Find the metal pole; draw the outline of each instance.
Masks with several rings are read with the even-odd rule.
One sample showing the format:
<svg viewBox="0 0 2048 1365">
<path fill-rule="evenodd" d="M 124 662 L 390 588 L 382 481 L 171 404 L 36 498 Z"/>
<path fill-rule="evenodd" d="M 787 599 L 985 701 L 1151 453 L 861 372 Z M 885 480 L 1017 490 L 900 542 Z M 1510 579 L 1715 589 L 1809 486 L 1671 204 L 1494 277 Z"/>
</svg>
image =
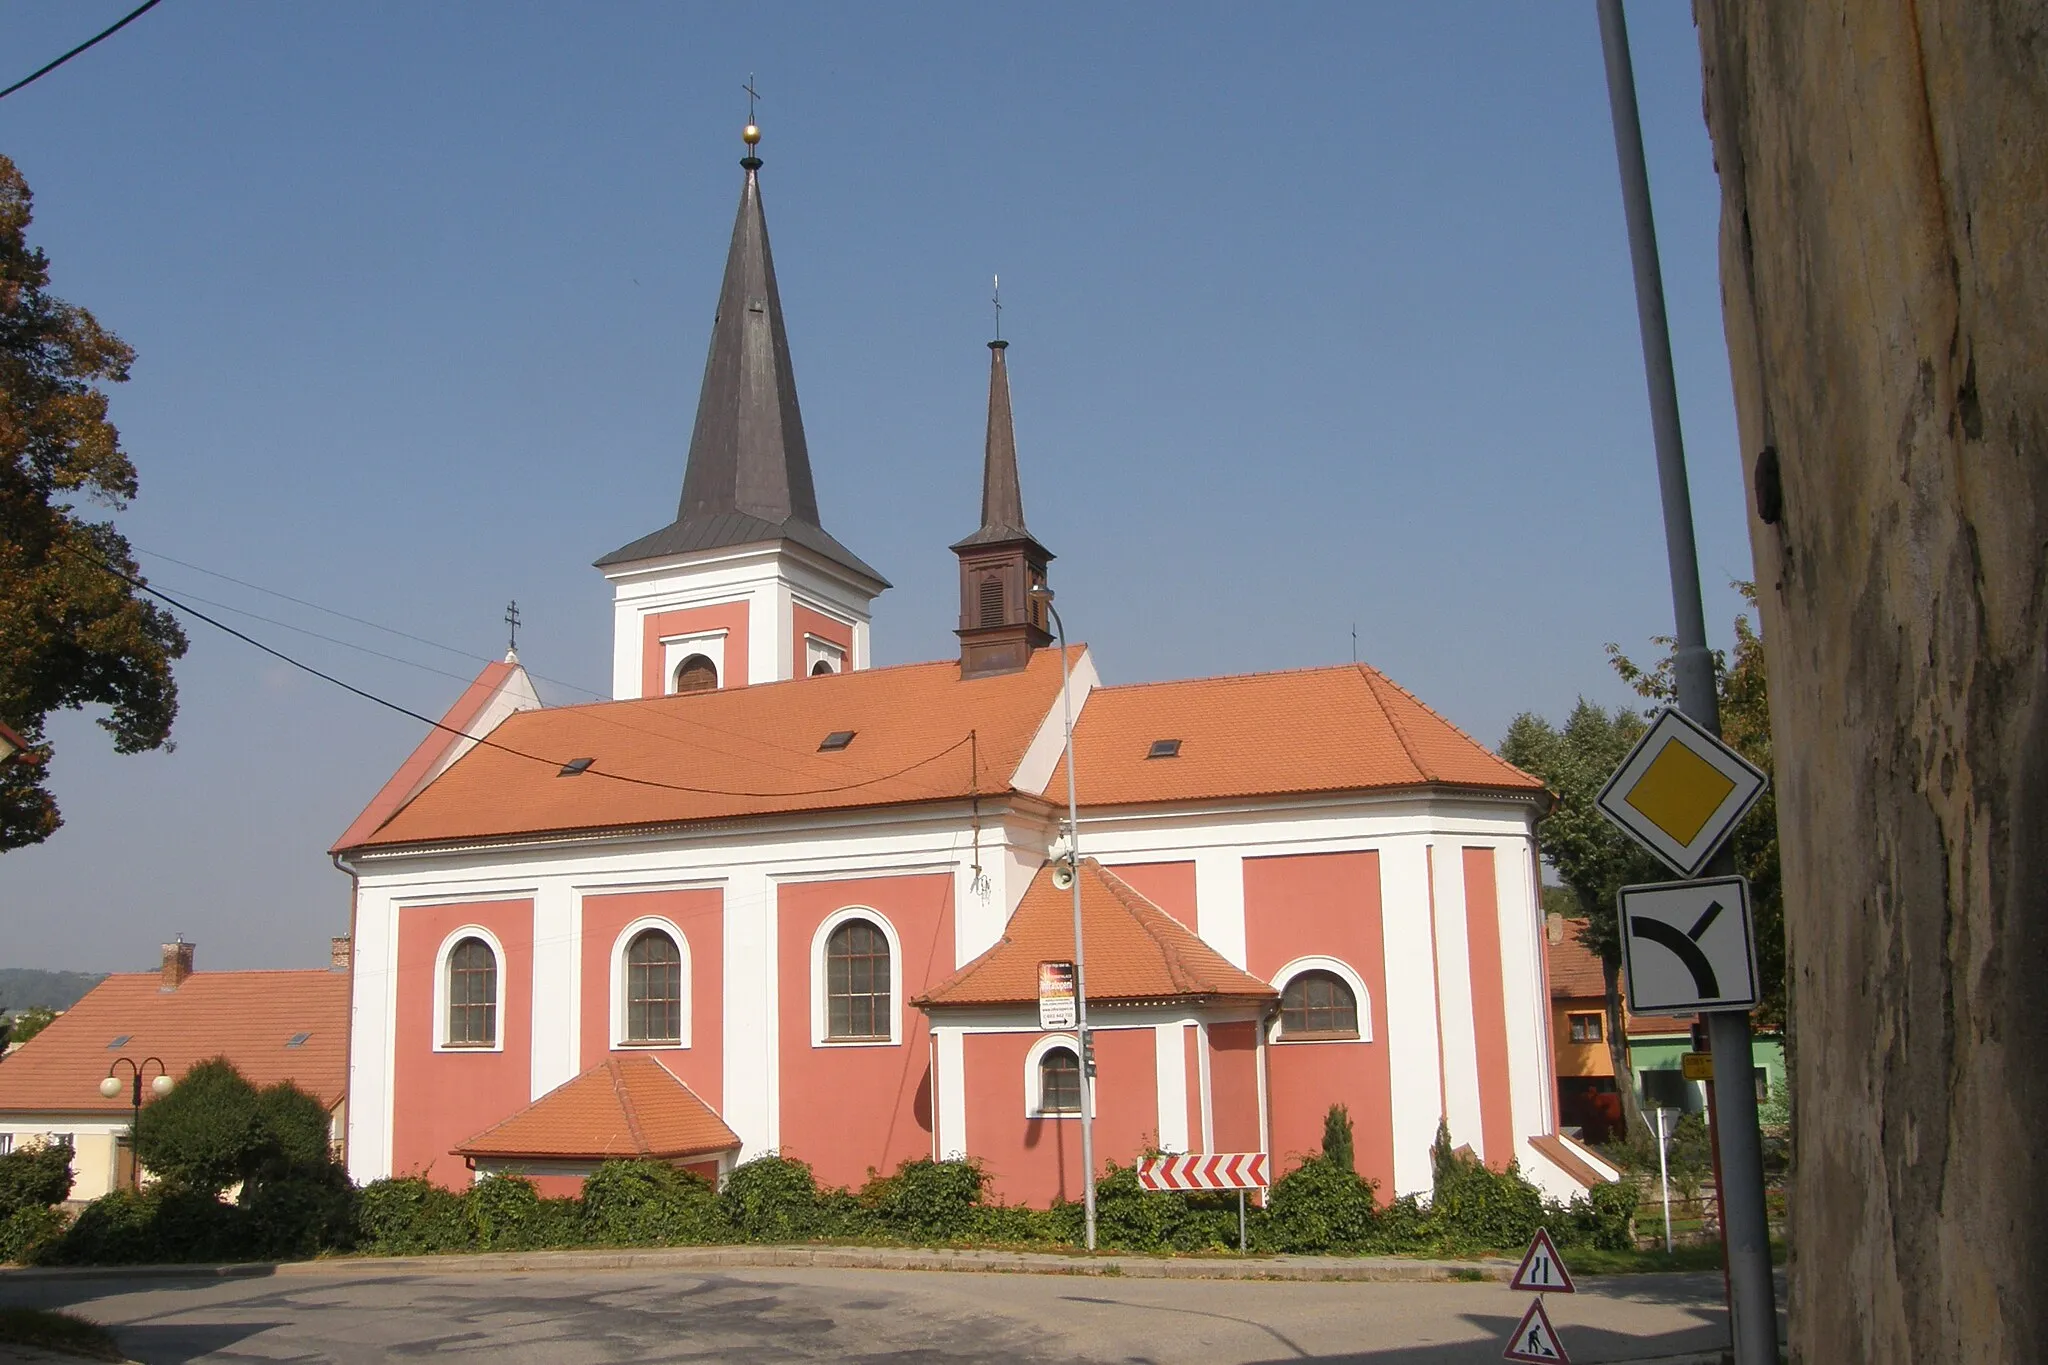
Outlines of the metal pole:
<svg viewBox="0 0 2048 1365">
<path fill-rule="evenodd" d="M 1240 1253 L 1244 1254 L 1248 1251 L 1247 1232 L 1246 1197 L 1245 1191 L 1241 1188 L 1237 1192 L 1237 1196 L 1240 1230 Z"/>
<path fill-rule="evenodd" d="M 1631 251 L 1663 509 L 1676 629 L 1674 672 L 1680 711 L 1718 736 L 1720 726 L 1712 656 L 1708 650 L 1668 328 L 1627 33 L 1620 0 L 1597 0 L 1611 111 Z M 1760 1138 L 1752 1086 L 1739 1083 L 1720 1092 L 1716 1126 L 1722 1155 L 1720 1198 L 1730 1296 L 1731 1338 L 1736 1365 L 1776 1365 L 1778 1357 L 1775 1301 L 1764 1200 Z M 1718 1079 L 1748 1079 L 1752 1065 L 1749 1017 L 1744 1010 L 1712 1013 L 1708 1029 Z M 1725 851 L 1709 871 L 1729 869 Z"/>
<path fill-rule="evenodd" d="M 1068 805 L 1068 857 L 1071 875 L 1075 967 L 1076 1021 L 1080 1045 L 1080 1113 L 1082 1142 L 1085 1246 L 1091 1252 L 1096 1249 L 1096 1181 L 1093 1157 L 1092 1115 L 1095 1063 L 1088 1023 L 1083 938 L 1082 892 L 1079 871 L 1078 814 L 1069 665 L 1063 622 L 1053 605 L 1050 589 L 1037 589 L 1057 630 L 1062 676 L 1062 696 Z"/>
<path fill-rule="evenodd" d="M 1668 1165 L 1665 1130 L 1665 1108 L 1661 1105 L 1656 1108 L 1661 1190 L 1663 1215 L 1664 1235 L 1667 1256 L 1673 1252 Z"/>
</svg>

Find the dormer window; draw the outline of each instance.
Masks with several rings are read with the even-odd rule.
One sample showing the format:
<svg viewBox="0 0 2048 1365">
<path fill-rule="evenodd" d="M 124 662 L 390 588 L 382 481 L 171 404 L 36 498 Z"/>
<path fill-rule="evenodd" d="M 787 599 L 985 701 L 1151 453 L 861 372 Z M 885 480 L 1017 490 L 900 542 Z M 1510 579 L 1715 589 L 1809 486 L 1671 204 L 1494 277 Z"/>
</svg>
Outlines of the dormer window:
<svg viewBox="0 0 2048 1365">
<path fill-rule="evenodd" d="M 856 732 L 851 730 L 832 731 L 819 744 L 819 752 L 836 752 L 845 750 L 854 739 Z"/>
<path fill-rule="evenodd" d="M 1146 756 L 1147 760 L 1156 759 L 1178 758 L 1180 752 L 1181 740 L 1177 738 L 1154 739 Z"/>
</svg>

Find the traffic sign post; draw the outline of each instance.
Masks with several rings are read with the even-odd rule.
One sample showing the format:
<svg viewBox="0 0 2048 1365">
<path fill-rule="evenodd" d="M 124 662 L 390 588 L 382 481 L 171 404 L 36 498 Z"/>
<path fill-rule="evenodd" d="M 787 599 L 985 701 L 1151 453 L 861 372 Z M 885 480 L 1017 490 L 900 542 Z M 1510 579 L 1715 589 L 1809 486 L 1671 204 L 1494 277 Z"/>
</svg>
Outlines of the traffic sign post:
<svg viewBox="0 0 2048 1365">
<path fill-rule="evenodd" d="M 1575 1284 L 1546 1229 L 1538 1228 L 1510 1283 L 1510 1289 L 1538 1295 L 1512 1332 L 1502 1359 L 1521 1362 L 1540 1362 L 1544 1365 L 1569 1365 L 1569 1357 L 1548 1318 L 1542 1295 L 1546 1293 L 1575 1294 Z"/>
<path fill-rule="evenodd" d="M 1156 1191 L 1237 1191 L 1241 1254 L 1247 1250 L 1246 1190 L 1264 1190 L 1270 1185 L 1267 1154 L 1261 1153 L 1189 1153 L 1161 1155 L 1142 1159 L 1137 1170 L 1141 1188 Z"/>
<path fill-rule="evenodd" d="M 1685 877 L 1695 877 L 1768 787 L 1768 776 L 1720 740 L 1673 708 L 1662 711 L 1606 784 L 1596 801 L 1602 813 Z"/>
<path fill-rule="evenodd" d="M 1629 1008 L 1637 1014 L 1679 1015 L 1754 1008 L 1760 998 L 1747 879 L 1740 876 L 1623 887 L 1619 894 L 1620 939 Z"/>
<path fill-rule="evenodd" d="M 1502 1359 L 1518 1362 L 1532 1362 L 1536 1365 L 1570 1365 L 1570 1359 L 1547 1317 L 1542 1298 L 1534 1300 L 1517 1325 Z"/>
</svg>

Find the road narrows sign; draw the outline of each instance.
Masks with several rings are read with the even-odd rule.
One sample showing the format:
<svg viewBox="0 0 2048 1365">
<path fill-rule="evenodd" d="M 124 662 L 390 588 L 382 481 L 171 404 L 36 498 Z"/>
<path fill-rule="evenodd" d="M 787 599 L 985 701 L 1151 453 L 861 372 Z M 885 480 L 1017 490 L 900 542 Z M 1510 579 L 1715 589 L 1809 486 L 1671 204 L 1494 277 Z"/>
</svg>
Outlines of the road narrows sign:
<svg viewBox="0 0 2048 1365">
<path fill-rule="evenodd" d="M 1665 709 L 1623 761 L 1596 800 L 1601 813 L 1685 877 L 1696 876 L 1768 786 L 1767 776 L 1726 744 L 1676 710 Z"/>
<path fill-rule="evenodd" d="M 1761 1000 L 1747 879 L 1728 877 L 1623 887 L 1618 896 L 1623 963 L 1629 1009 L 1639 1014 L 1675 1015 L 1751 1008 Z"/>
<path fill-rule="evenodd" d="M 1528 1292 L 1572 1294 L 1576 1292 L 1574 1284 L 1547 1230 L 1538 1228 L 1510 1285 L 1513 1290 Z"/>
<path fill-rule="evenodd" d="M 1519 1362 L 1534 1362 L 1538 1365 L 1570 1365 L 1570 1359 L 1544 1311 L 1543 1300 L 1539 1297 L 1533 1301 L 1512 1334 L 1502 1359 Z"/>
</svg>

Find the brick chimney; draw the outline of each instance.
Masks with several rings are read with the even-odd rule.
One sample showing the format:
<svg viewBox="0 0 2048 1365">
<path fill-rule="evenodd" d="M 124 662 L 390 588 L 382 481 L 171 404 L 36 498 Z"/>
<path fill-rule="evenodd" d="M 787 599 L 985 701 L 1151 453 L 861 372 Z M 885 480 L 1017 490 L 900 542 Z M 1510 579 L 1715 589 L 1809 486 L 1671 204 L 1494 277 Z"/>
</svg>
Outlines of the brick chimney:
<svg viewBox="0 0 2048 1365">
<path fill-rule="evenodd" d="M 330 938 L 330 970 L 336 972 L 345 972 L 350 970 L 352 963 L 352 937 L 345 935 Z"/>
<path fill-rule="evenodd" d="M 1552 945 L 1560 945 L 1564 942 L 1565 922 L 1563 915 L 1555 913 L 1550 913 L 1546 917 L 1547 940 Z"/>
<path fill-rule="evenodd" d="M 184 941 L 181 935 L 177 941 L 162 945 L 162 973 L 161 990 L 167 992 L 177 990 L 194 971 L 194 957 L 195 945 Z"/>
</svg>

